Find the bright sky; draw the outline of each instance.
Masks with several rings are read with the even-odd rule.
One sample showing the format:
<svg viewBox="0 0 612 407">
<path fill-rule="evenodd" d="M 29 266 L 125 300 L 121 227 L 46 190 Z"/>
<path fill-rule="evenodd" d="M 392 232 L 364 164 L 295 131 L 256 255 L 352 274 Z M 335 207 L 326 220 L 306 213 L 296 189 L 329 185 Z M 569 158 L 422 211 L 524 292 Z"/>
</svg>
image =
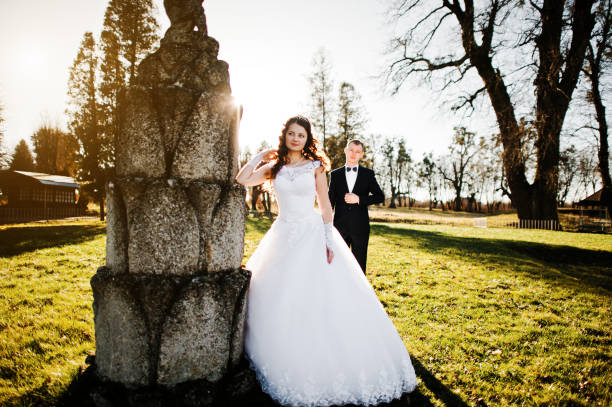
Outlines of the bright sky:
<svg viewBox="0 0 612 407">
<path fill-rule="evenodd" d="M 321 47 L 325 47 L 332 60 L 334 80 L 351 82 L 361 95 L 369 118 L 367 133 L 405 136 L 417 159 L 426 151 L 445 152 L 454 126 L 460 121 L 448 112 L 438 110 L 435 96 L 425 89 L 405 88 L 398 96 L 392 97 L 383 93 L 381 80 L 376 78 L 384 65 L 383 51 L 390 36 L 383 14 L 385 3 L 381 0 L 270 0 L 264 1 L 242 0 L 205 0 L 209 35 L 220 41 L 220 58 L 228 62 L 233 94 L 245 108 L 241 126 L 240 143 L 255 149 L 263 139 L 275 145 L 282 125 L 290 115 L 307 112 L 309 92 L 307 80 L 313 54 Z M 101 30 L 107 0 L 0 0 L 0 102 L 4 107 L 5 148 L 12 152 L 19 140 L 24 138 L 27 142 L 44 117 L 65 126 L 64 112 L 69 68 L 76 54 L 84 32 L 92 31 L 97 38 Z M 159 20 L 164 33 L 168 25 L 161 0 L 154 0 L 161 12 Z"/>
</svg>

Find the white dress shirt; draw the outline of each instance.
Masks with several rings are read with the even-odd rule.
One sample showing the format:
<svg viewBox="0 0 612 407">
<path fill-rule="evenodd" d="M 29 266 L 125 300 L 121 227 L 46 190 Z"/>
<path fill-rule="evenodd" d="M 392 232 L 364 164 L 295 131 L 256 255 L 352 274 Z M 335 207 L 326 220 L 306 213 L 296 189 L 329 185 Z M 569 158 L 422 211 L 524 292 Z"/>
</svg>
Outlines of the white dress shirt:
<svg viewBox="0 0 612 407">
<path fill-rule="evenodd" d="M 357 168 L 357 172 L 351 169 L 351 171 L 347 171 L 347 168 L 355 168 L 353 167 L 349 167 L 345 165 L 345 170 L 344 168 L 347 183 L 348 187 L 348 191 L 352 193 L 357 177 L 359 165 L 355 166 Z"/>
</svg>

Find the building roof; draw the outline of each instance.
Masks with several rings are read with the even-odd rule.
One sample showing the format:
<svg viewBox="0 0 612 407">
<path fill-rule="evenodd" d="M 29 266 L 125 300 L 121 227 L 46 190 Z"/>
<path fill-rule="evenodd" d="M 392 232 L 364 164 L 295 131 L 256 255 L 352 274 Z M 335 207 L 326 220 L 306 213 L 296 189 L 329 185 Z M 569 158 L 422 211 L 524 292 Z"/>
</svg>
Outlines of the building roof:
<svg viewBox="0 0 612 407">
<path fill-rule="evenodd" d="M 577 203 L 578 206 L 591 206 L 602 205 L 607 206 L 612 199 L 612 189 L 608 188 L 602 188 L 591 195 L 582 200 Z"/>
<path fill-rule="evenodd" d="M 61 186 L 66 187 L 79 188 L 79 184 L 75 182 L 75 181 L 72 177 L 57 175 L 33 172 L 21 171 L 14 171 L 14 172 L 34 179 L 42 184 L 47 185 Z"/>
</svg>

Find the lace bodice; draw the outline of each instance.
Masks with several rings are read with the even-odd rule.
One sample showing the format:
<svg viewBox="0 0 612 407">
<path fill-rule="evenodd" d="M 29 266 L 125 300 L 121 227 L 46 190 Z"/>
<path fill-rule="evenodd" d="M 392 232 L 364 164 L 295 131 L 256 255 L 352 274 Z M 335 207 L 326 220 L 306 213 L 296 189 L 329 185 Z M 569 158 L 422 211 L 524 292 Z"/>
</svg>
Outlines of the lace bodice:
<svg viewBox="0 0 612 407">
<path fill-rule="evenodd" d="M 297 220 L 311 216 L 313 212 L 316 188 L 315 183 L 314 171 L 322 164 L 318 161 L 312 161 L 297 167 L 283 166 L 277 174 L 273 183 L 275 193 L 279 209 L 279 219 L 292 220 Z"/>
</svg>

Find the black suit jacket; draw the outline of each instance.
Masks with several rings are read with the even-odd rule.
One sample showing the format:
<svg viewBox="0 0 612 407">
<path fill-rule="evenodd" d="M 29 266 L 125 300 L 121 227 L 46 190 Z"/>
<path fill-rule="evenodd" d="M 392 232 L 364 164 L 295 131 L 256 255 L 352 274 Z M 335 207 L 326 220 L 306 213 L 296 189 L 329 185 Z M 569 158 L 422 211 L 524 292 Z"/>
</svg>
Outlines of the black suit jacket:
<svg viewBox="0 0 612 407">
<path fill-rule="evenodd" d="M 329 193 L 330 202 L 334 211 L 334 226 L 340 231 L 344 233 L 361 234 L 369 234 L 369 222 L 368 205 L 384 202 L 384 195 L 376 180 L 375 175 L 373 170 L 360 166 L 359 167 L 356 181 L 352 192 L 359 196 L 359 204 L 347 204 L 344 199 L 345 194 L 349 192 L 345 174 L 347 169 L 343 166 L 331 172 L 330 176 Z"/>
</svg>

